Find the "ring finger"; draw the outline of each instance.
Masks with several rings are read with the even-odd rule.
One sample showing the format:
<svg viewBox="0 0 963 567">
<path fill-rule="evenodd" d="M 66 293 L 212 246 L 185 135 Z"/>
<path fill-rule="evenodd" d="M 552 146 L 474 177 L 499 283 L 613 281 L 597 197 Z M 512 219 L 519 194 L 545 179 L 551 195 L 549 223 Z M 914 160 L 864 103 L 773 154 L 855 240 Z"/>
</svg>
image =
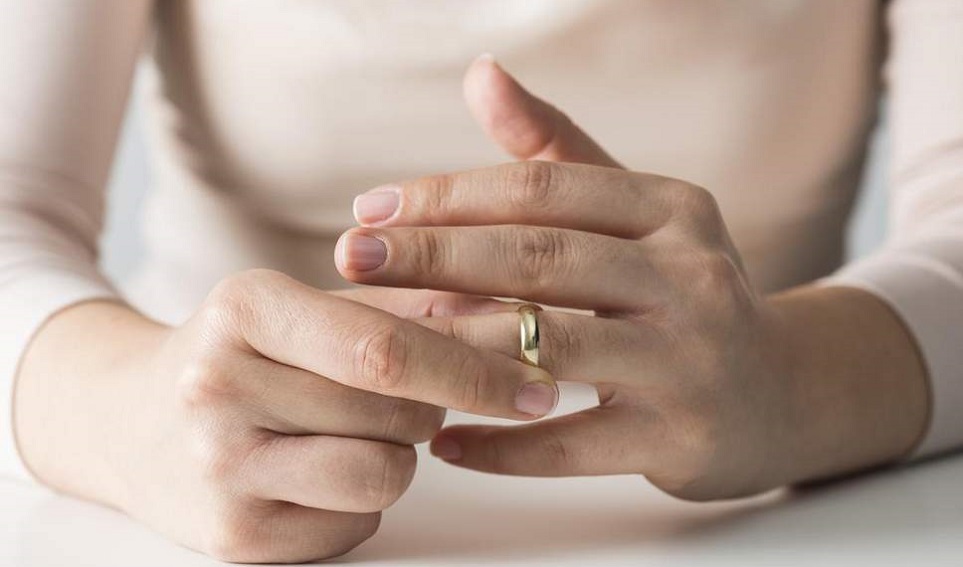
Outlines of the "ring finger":
<svg viewBox="0 0 963 567">
<path fill-rule="evenodd" d="M 637 377 L 652 376 L 657 372 L 652 354 L 658 351 L 659 338 L 656 333 L 634 322 L 553 311 L 542 311 L 537 314 L 540 335 L 539 366 L 549 372 L 556 380 L 592 383 L 617 383 L 629 380 L 637 384 Z M 418 319 L 419 323 L 439 332 L 463 341 L 476 347 L 496 351 L 514 357 L 519 357 L 519 314 L 512 312 L 455 317 L 437 317 Z"/>
</svg>

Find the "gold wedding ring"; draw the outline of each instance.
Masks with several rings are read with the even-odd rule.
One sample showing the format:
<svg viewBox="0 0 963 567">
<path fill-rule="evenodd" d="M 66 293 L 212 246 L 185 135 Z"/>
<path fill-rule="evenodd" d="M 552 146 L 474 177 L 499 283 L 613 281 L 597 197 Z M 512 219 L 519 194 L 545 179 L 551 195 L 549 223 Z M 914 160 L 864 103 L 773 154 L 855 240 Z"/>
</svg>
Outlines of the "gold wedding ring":
<svg viewBox="0 0 963 567">
<path fill-rule="evenodd" d="M 539 332 L 537 312 L 543 310 L 538 305 L 532 304 L 522 304 L 517 310 L 520 316 L 520 360 L 525 363 L 535 367 L 539 367 Z"/>
</svg>

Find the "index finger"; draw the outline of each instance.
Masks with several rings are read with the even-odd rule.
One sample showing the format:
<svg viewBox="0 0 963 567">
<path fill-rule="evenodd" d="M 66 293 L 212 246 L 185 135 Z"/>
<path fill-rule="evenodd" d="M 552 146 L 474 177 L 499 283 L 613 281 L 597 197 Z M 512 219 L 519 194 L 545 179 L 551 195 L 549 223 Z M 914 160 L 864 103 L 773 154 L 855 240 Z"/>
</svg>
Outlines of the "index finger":
<svg viewBox="0 0 963 567">
<path fill-rule="evenodd" d="M 355 388 L 488 416 L 525 420 L 551 413 L 557 401 L 557 391 L 554 380 L 548 373 L 501 354 L 481 350 L 384 311 L 322 292 L 277 273 L 259 271 L 239 277 L 216 291 L 236 307 L 218 317 L 231 317 L 236 338 L 262 355 L 283 364 L 299 368 Z"/>
<path fill-rule="evenodd" d="M 684 182 L 664 177 L 590 165 L 527 161 L 458 173 L 432 176 L 376 188 L 355 198 L 354 209 L 356 218 L 361 225 L 390 227 L 403 226 L 469 226 L 521 224 L 567 228 L 626 238 L 640 238 L 655 231 L 669 220 L 678 198 L 690 186 Z"/>
</svg>

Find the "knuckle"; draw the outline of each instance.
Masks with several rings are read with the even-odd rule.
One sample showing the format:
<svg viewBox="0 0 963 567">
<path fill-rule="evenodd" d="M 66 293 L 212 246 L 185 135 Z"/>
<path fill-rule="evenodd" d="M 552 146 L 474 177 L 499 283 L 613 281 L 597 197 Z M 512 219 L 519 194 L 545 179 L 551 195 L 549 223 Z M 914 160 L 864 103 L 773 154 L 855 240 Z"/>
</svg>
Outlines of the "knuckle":
<svg viewBox="0 0 963 567">
<path fill-rule="evenodd" d="M 402 389 L 406 383 L 408 359 L 406 334 L 398 324 L 388 323 L 362 334 L 363 338 L 357 342 L 354 353 L 356 374 L 363 387 L 372 391 L 388 394 L 395 393 Z"/>
<path fill-rule="evenodd" d="M 512 203 L 519 208 L 525 209 L 534 207 L 541 208 L 551 204 L 553 179 L 555 172 L 555 165 L 549 162 L 541 161 L 527 161 L 511 165 L 508 170 L 508 181 L 509 193 Z"/>
<path fill-rule="evenodd" d="M 574 456 L 571 452 L 562 438 L 558 434 L 546 432 L 541 441 L 542 445 L 542 454 L 549 465 L 552 469 L 568 471 L 572 471 L 574 463 Z"/>
<path fill-rule="evenodd" d="M 548 363 L 546 370 L 556 370 L 560 363 L 564 364 L 563 358 L 568 361 L 575 361 L 582 360 L 584 355 L 584 347 L 579 330 L 575 327 L 569 324 L 569 319 L 542 315 L 541 332 L 545 335 L 547 340 L 543 340 L 544 348 L 544 357 Z"/>
<path fill-rule="evenodd" d="M 562 231 L 540 228 L 518 228 L 514 236 L 518 265 L 512 267 L 509 273 L 517 274 L 516 286 L 519 291 L 544 290 L 560 277 L 569 247 L 567 240 Z"/>
<path fill-rule="evenodd" d="M 265 561 L 266 557 L 264 551 L 266 546 L 263 538 L 263 534 L 258 527 L 260 522 L 251 511 L 241 507 L 232 507 L 229 511 L 221 512 L 215 517 L 213 526 L 208 535 L 206 548 L 209 555 L 222 561 L 238 563 Z"/>
<path fill-rule="evenodd" d="M 328 559 L 345 554 L 373 536 L 380 526 L 381 513 L 346 514 L 331 518 L 325 529 L 321 528 L 309 549 L 305 549 L 304 541 L 294 535 L 269 528 L 275 519 L 270 517 L 280 509 L 260 503 L 241 503 L 234 501 L 216 511 L 201 539 L 201 549 L 215 559 L 230 563 L 292 563 Z"/>
<path fill-rule="evenodd" d="M 739 269 L 729 255 L 722 252 L 712 251 L 694 253 L 690 259 L 690 265 L 684 276 L 691 287 L 698 293 L 717 301 L 721 297 L 727 297 L 733 289 L 737 288 L 740 280 Z"/>
<path fill-rule="evenodd" d="M 678 212 L 683 212 L 690 217 L 694 216 L 699 217 L 708 216 L 718 212 L 718 204 L 712 193 L 702 187 L 686 183 L 682 183 L 673 188 Z"/>
<path fill-rule="evenodd" d="M 710 191 L 701 187 L 685 183 L 672 187 L 675 205 L 674 211 L 681 224 L 685 225 L 704 240 L 713 242 L 725 240 L 725 227 L 721 211 L 718 202 Z"/>
<path fill-rule="evenodd" d="M 211 488 L 228 486 L 239 472 L 246 457 L 250 454 L 256 439 L 238 428 L 230 417 L 236 414 L 235 408 L 240 407 L 242 394 L 235 381 L 223 372 L 206 370 L 203 365 L 184 375 L 177 385 L 177 396 L 184 411 L 189 435 L 186 449 L 199 479 Z"/>
<path fill-rule="evenodd" d="M 380 527 L 381 517 L 381 513 L 373 513 L 360 516 L 354 539 L 348 543 L 351 546 L 336 555 L 344 553 L 360 544 L 375 535 Z"/>
<path fill-rule="evenodd" d="M 272 287 L 286 283 L 290 278 L 282 273 L 267 269 L 254 269 L 238 272 L 223 279 L 213 288 L 208 297 L 209 301 L 216 304 L 230 306 L 239 304 L 243 306 L 248 300 L 252 290 L 265 287 Z"/>
<path fill-rule="evenodd" d="M 444 420 L 445 410 L 439 407 L 399 398 L 390 398 L 389 406 L 386 411 L 386 417 L 383 439 L 413 444 L 428 441 L 441 429 Z"/>
<path fill-rule="evenodd" d="M 235 401 L 239 392 L 236 383 L 216 356 L 208 354 L 197 357 L 187 363 L 176 380 L 175 387 L 177 398 L 184 408 L 192 410 L 212 409 Z"/>
<path fill-rule="evenodd" d="M 319 542 L 319 546 L 314 559 L 322 560 L 337 557 L 347 553 L 375 535 L 380 525 L 381 517 L 381 512 L 353 514 L 340 520 L 343 525 L 339 526 L 341 532 L 335 537 L 328 537 Z"/>
<path fill-rule="evenodd" d="M 379 471 L 372 475 L 371 480 L 364 488 L 366 501 L 376 510 L 386 509 L 399 499 L 409 486 L 415 472 L 417 458 L 414 448 L 410 446 L 395 446 L 384 444 L 374 446 L 370 460 L 371 466 Z"/>
<path fill-rule="evenodd" d="M 250 320 L 252 315 L 255 301 L 261 291 L 268 289 L 276 289 L 289 284 L 292 281 L 290 277 L 276 271 L 265 269 L 253 269 L 234 274 L 220 281 L 209 293 L 199 312 L 202 323 L 206 329 L 230 327 L 238 323 Z"/>
<path fill-rule="evenodd" d="M 408 408 L 408 400 L 397 398 L 388 398 L 388 405 L 385 412 L 385 417 L 384 428 L 382 434 L 382 438 L 389 441 L 402 439 L 408 430 L 408 419 L 406 414 L 410 411 Z"/>
<path fill-rule="evenodd" d="M 411 437 L 413 443 L 422 443 L 431 440 L 443 427 L 447 413 L 445 408 L 427 404 L 423 404 L 420 415 L 417 420 L 418 427 L 416 427 Z"/>
<path fill-rule="evenodd" d="M 450 199 L 455 180 L 454 175 L 442 174 L 424 178 L 418 181 L 418 191 L 411 192 L 420 198 L 420 211 L 427 219 L 443 218 L 444 214 L 450 207 Z"/>
<path fill-rule="evenodd" d="M 474 355 L 460 357 L 456 363 L 456 373 L 452 380 L 455 384 L 452 403 L 455 409 L 475 413 L 486 410 L 485 398 L 492 385 L 489 375 L 488 367 L 481 359 Z"/>
<path fill-rule="evenodd" d="M 676 428 L 675 444 L 679 452 L 678 461 L 675 467 L 676 471 L 664 488 L 669 492 L 683 498 L 692 499 L 700 492 L 699 488 L 712 474 L 713 465 L 717 460 L 720 444 L 720 432 L 712 420 L 702 416 L 690 416 L 681 427 Z"/>
<path fill-rule="evenodd" d="M 684 426 L 680 428 L 678 439 L 680 445 L 686 453 L 702 459 L 714 456 L 720 437 L 718 429 L 715 425 L 716 421 L 708 414 L 712 411 L 704 408 L 696 415 L 690 415 L 685 421 Z M 693 467 L 693 470 L 700 470 L 704 467 Z"/>
<path fill-rule="evenodd" d="M 293 280 L 288 276 L 280 271 L 264 268 L 254 268 L 238 272 L 234 277 L 240 282 L 247 287 L 254 286 L 267 286 L 284 285 Z"/>
<path fill-rule="evenodd" d="M 406 250 L 412 269 L 423 275 L 435 275 L 443 273 L 448 264 L 445 254 L 445 248 L 442 244 L 436 232 L 431 230 L 414 230 L 411 234 L 412 241 Z"/>
<path fill-rule="evenodd" d="M 243 458 L 239 449 L 230 445 L 221 434 L 202 431 L 197 434 L 194 445 L 194 455 L 195 461 L 199 467 L 200 478 L 203 483 L 209 487 L 218 490 L 229 486 L 239 471 Z"/>
</svg>

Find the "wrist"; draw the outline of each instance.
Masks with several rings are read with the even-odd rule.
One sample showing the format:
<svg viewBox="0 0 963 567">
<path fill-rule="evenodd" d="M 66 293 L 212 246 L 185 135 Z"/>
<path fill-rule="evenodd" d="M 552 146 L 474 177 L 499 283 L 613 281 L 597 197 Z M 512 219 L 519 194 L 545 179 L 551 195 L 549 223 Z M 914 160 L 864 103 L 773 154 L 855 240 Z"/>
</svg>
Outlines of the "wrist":
<svg viewBox="0 0 963 567">
<path fill-rule="evenodd" d="M 779 417 L 784 434 L 776 461 L 781 484 L 794 484 L 840 476 L 896 462 L 910 454 L 925 432 L 929 409 L 929 395 L 925 369 L 914 339 L 893 311 L 879 299 L 862 290 L 839 287 L 829 288 L 805 287 L 771 296 L 767 302 L 773 313 L 773 333 L 777 359 L 787 385 L 787 412 Z"/>
<path fill-rule="evenodd" d="M 165 329 L 122 304 L 105 301 L 93 301 L 72 306 L 56 314 L 39 330 L 25 353 L 17 376 L 14 403 L 15 433 L 23 462 L 38 480 L 57 490 L 115 507 L 122 507 L 125 489 L 122 472 L 123 461 L 130 458 L 130 421 L 136 418 L 137 406 L 132 405 L 137 379 L 146 357 Z"/>
</svg>

